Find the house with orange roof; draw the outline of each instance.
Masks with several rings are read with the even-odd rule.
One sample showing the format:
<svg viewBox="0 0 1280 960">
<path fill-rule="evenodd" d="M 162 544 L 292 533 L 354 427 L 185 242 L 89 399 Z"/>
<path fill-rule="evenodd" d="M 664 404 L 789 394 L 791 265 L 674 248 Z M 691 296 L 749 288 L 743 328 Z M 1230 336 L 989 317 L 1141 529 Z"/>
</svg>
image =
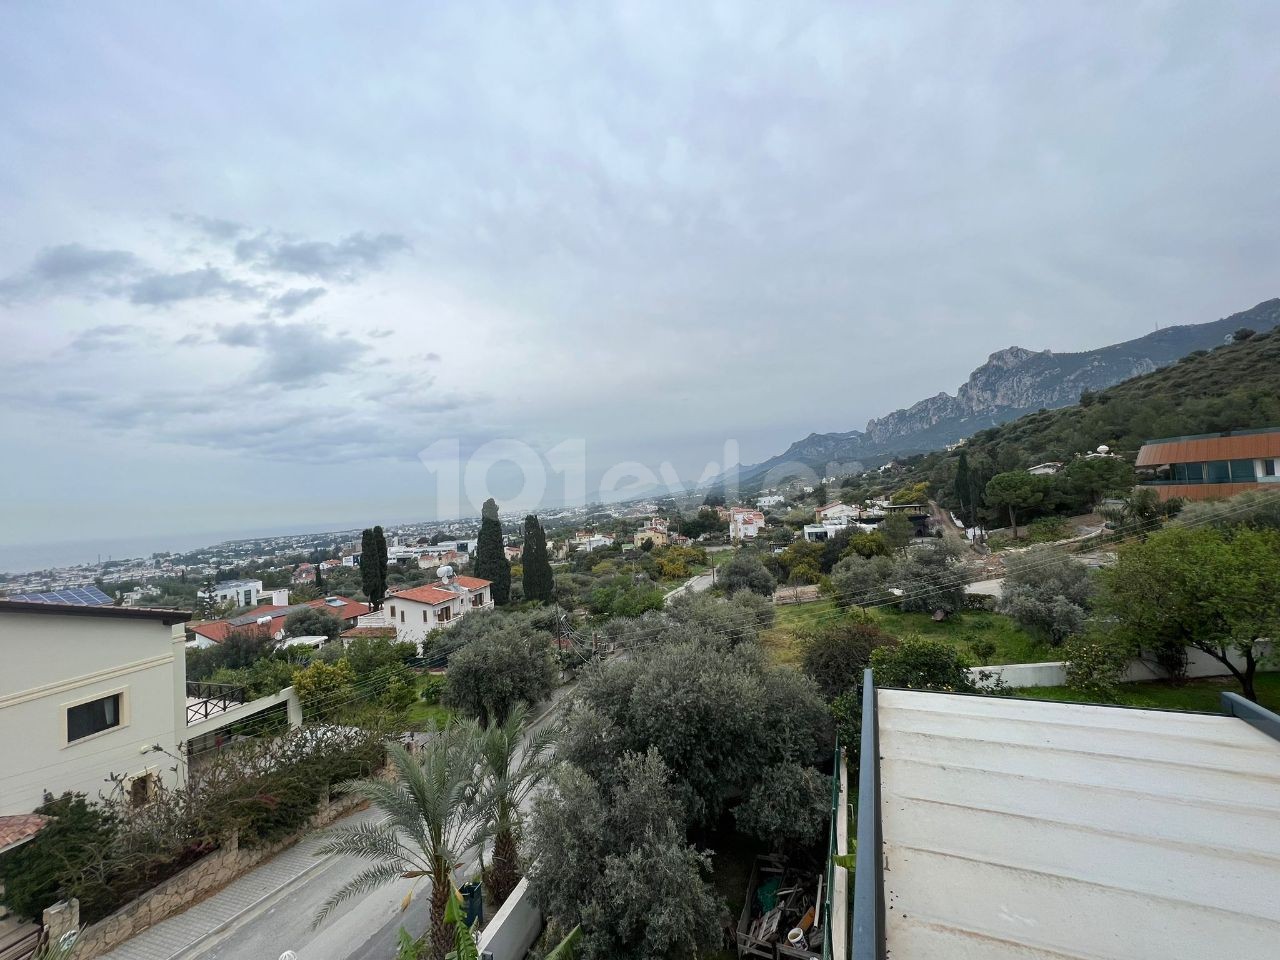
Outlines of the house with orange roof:
<svg viewBox="0 0 1280 960">
<path fill-rule="evenodd" d="M 477 610 L 493 608 L 491 581 L 468 576 L 456 576 L 448 565 L 440 569 L 441 577 L 436 582 L 406 589 L 388 595 L 383 606 L 391 625 L 395 627 L 397 640 L 414 642 L 422 652 L 428 636 L 434 630 L 448 628 L 468 614 Z"/>
<path fill-rule="evenodd" d="M 324 598 L 296 604 L 284 605 L 266 604 L 234 617 L 193 624 L 190 629 L 194 637 L 187 642 L 189 647 L 205 648 L 224 641 L 229 634 L 236 631 L 261 631 L 275 640 L 283 638 L 286 618 L 292 613 L 308 608 L 321 609 L 335 616 L 344 630 L 355 627 L 360 617 L 370 612 L 370 606 L 341 596 L 330 596 Z"/>
</svg>

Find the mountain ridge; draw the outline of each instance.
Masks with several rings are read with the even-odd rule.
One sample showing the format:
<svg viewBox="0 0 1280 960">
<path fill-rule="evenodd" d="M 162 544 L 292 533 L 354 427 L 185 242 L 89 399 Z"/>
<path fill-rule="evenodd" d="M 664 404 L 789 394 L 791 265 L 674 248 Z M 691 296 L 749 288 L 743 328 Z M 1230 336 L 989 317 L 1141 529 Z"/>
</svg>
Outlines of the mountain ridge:
<svg viewBox="0 0 1280 960">
<path fill-rule="evenodd" d="M 869 421 L 865 429 L 812 434 L 791 444 L 784 452 L 760 463 L 738 468 L 739 484 L 803 466 L 825 475 L 839 473 L 857 462 L 869 468 L 898 455 L 928 452 L 1037 410 L 1061 408 L 1076 403 L 1083 393 L 1097 391 L 1173 363 L 1192 352 L 1217 347 L 1242 327 L 1264 332 L 1280 326 L 1280 297 L 1218 320 L 1162 328 L 1144 336 L 1087 351 L 1056 353 L 1051 350 L 1035 351 L 1015 345 L 992 352 L 952 395 L 944 391 Z"/>
</svg>

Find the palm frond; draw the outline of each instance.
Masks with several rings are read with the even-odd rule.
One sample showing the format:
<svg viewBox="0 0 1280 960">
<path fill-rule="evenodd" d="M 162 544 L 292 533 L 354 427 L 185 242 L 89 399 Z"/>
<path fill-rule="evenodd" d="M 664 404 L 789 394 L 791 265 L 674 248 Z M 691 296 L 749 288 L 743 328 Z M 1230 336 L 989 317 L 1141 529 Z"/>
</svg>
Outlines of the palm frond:
<svg viewBox="0 0 1280 960">
<path fill-rule="evenodd" d="M 361 871 L 325 901 L 312 923 L 312 929 L 317 929 L 337 907 L 347 900 L 359 895 L 368 893 L 399 878 L 402 873 L 398 865 L 387 863 L 373 866 Z"/>
</svg>

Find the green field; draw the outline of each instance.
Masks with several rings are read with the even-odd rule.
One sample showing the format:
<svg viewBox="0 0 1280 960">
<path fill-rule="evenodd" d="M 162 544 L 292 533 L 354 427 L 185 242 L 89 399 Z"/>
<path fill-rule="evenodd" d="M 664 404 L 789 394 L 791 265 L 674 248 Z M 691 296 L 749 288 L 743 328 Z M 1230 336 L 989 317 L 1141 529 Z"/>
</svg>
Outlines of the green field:
<svg viewBox="0 0 1280 960">
<path fill-rule="evenodd" d="M 1220 694 L 1224 692 L 1240 693 L 1239 684 L 1232 678 L 1207 678 L 1187 681 L 1181 684 L 1159 681 L 1121 685 L 1121 703 L 1129 706 L 1153 708 L 1191 710 L 1221 713 Z M 1255 683 L 1261 705 L 1272 710 L 1280 710 L 1280 671 L 1258 674 Z M 1030 698 L 1069 701 L 1086 700 L 1079 692 L 1067 687 L 1037 687 L 1015 690 L 1013 695 Z"/>
<path fill-rule="evenodd" d="M 974 643 L 988 642 L 994 645 L 994 653 L 978 665 L 1038 662 L 1057 659 L 1054 649 L 1030 635 L 1004 614 L 971 610 L 935 623 L 928 614 L 899 612 L 890 608 L 876 608 L 869 612 L 886 631 L 896 636 L 915 634 L 946 639 L 978 661 L 971 648 Z M 857 611 L 841 612 L 832 601 L 826 599 L 811 603 L 778 606 L 776 625 L 762 635 L 761 642 L 775 663 L 794 666 L 800 662 L 803 652 L 799 637 L 807 628 L 836 622 L 843 617 L 860 616 Z"/>
</svg>

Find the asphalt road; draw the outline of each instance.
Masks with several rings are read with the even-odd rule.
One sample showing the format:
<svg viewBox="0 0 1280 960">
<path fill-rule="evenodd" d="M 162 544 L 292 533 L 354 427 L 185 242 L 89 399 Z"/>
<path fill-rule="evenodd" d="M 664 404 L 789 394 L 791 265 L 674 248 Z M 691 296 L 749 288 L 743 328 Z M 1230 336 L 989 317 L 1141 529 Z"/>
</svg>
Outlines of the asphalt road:
<svg viewBox="0 0 1280 960">
<path fill-rule="evenodd" d="M 193 960 L 276 960 L 286 951 L 293 951 L 300 960 L 390 960 L 395 957 L 398 932 L 402 925 L 416 936 L 426 929 L 431 886 L 427 878 L 400 881 L 345 902 L 316 930 L 311 924 L 323 903 L 368 863 L 345 857 L 329 860 L 291 888 L 270 907 L 236 925 L 232 931 L 204 949 L 187 954 Z M 529 729 L 537 729 L 553 720 L 570 698 L 576 685 L 570 685 L 557 692 L 554 706 Z M 476 872 L 478 859 L 474 853 L 467 858 L 459 875 L 468 876 Z M 341 822 L 345 823 L 370 814 L 363 811 Z M 410 896 L 409 907 L 402 912 L 402 904 L 406 896 Z"/>
</svg>

